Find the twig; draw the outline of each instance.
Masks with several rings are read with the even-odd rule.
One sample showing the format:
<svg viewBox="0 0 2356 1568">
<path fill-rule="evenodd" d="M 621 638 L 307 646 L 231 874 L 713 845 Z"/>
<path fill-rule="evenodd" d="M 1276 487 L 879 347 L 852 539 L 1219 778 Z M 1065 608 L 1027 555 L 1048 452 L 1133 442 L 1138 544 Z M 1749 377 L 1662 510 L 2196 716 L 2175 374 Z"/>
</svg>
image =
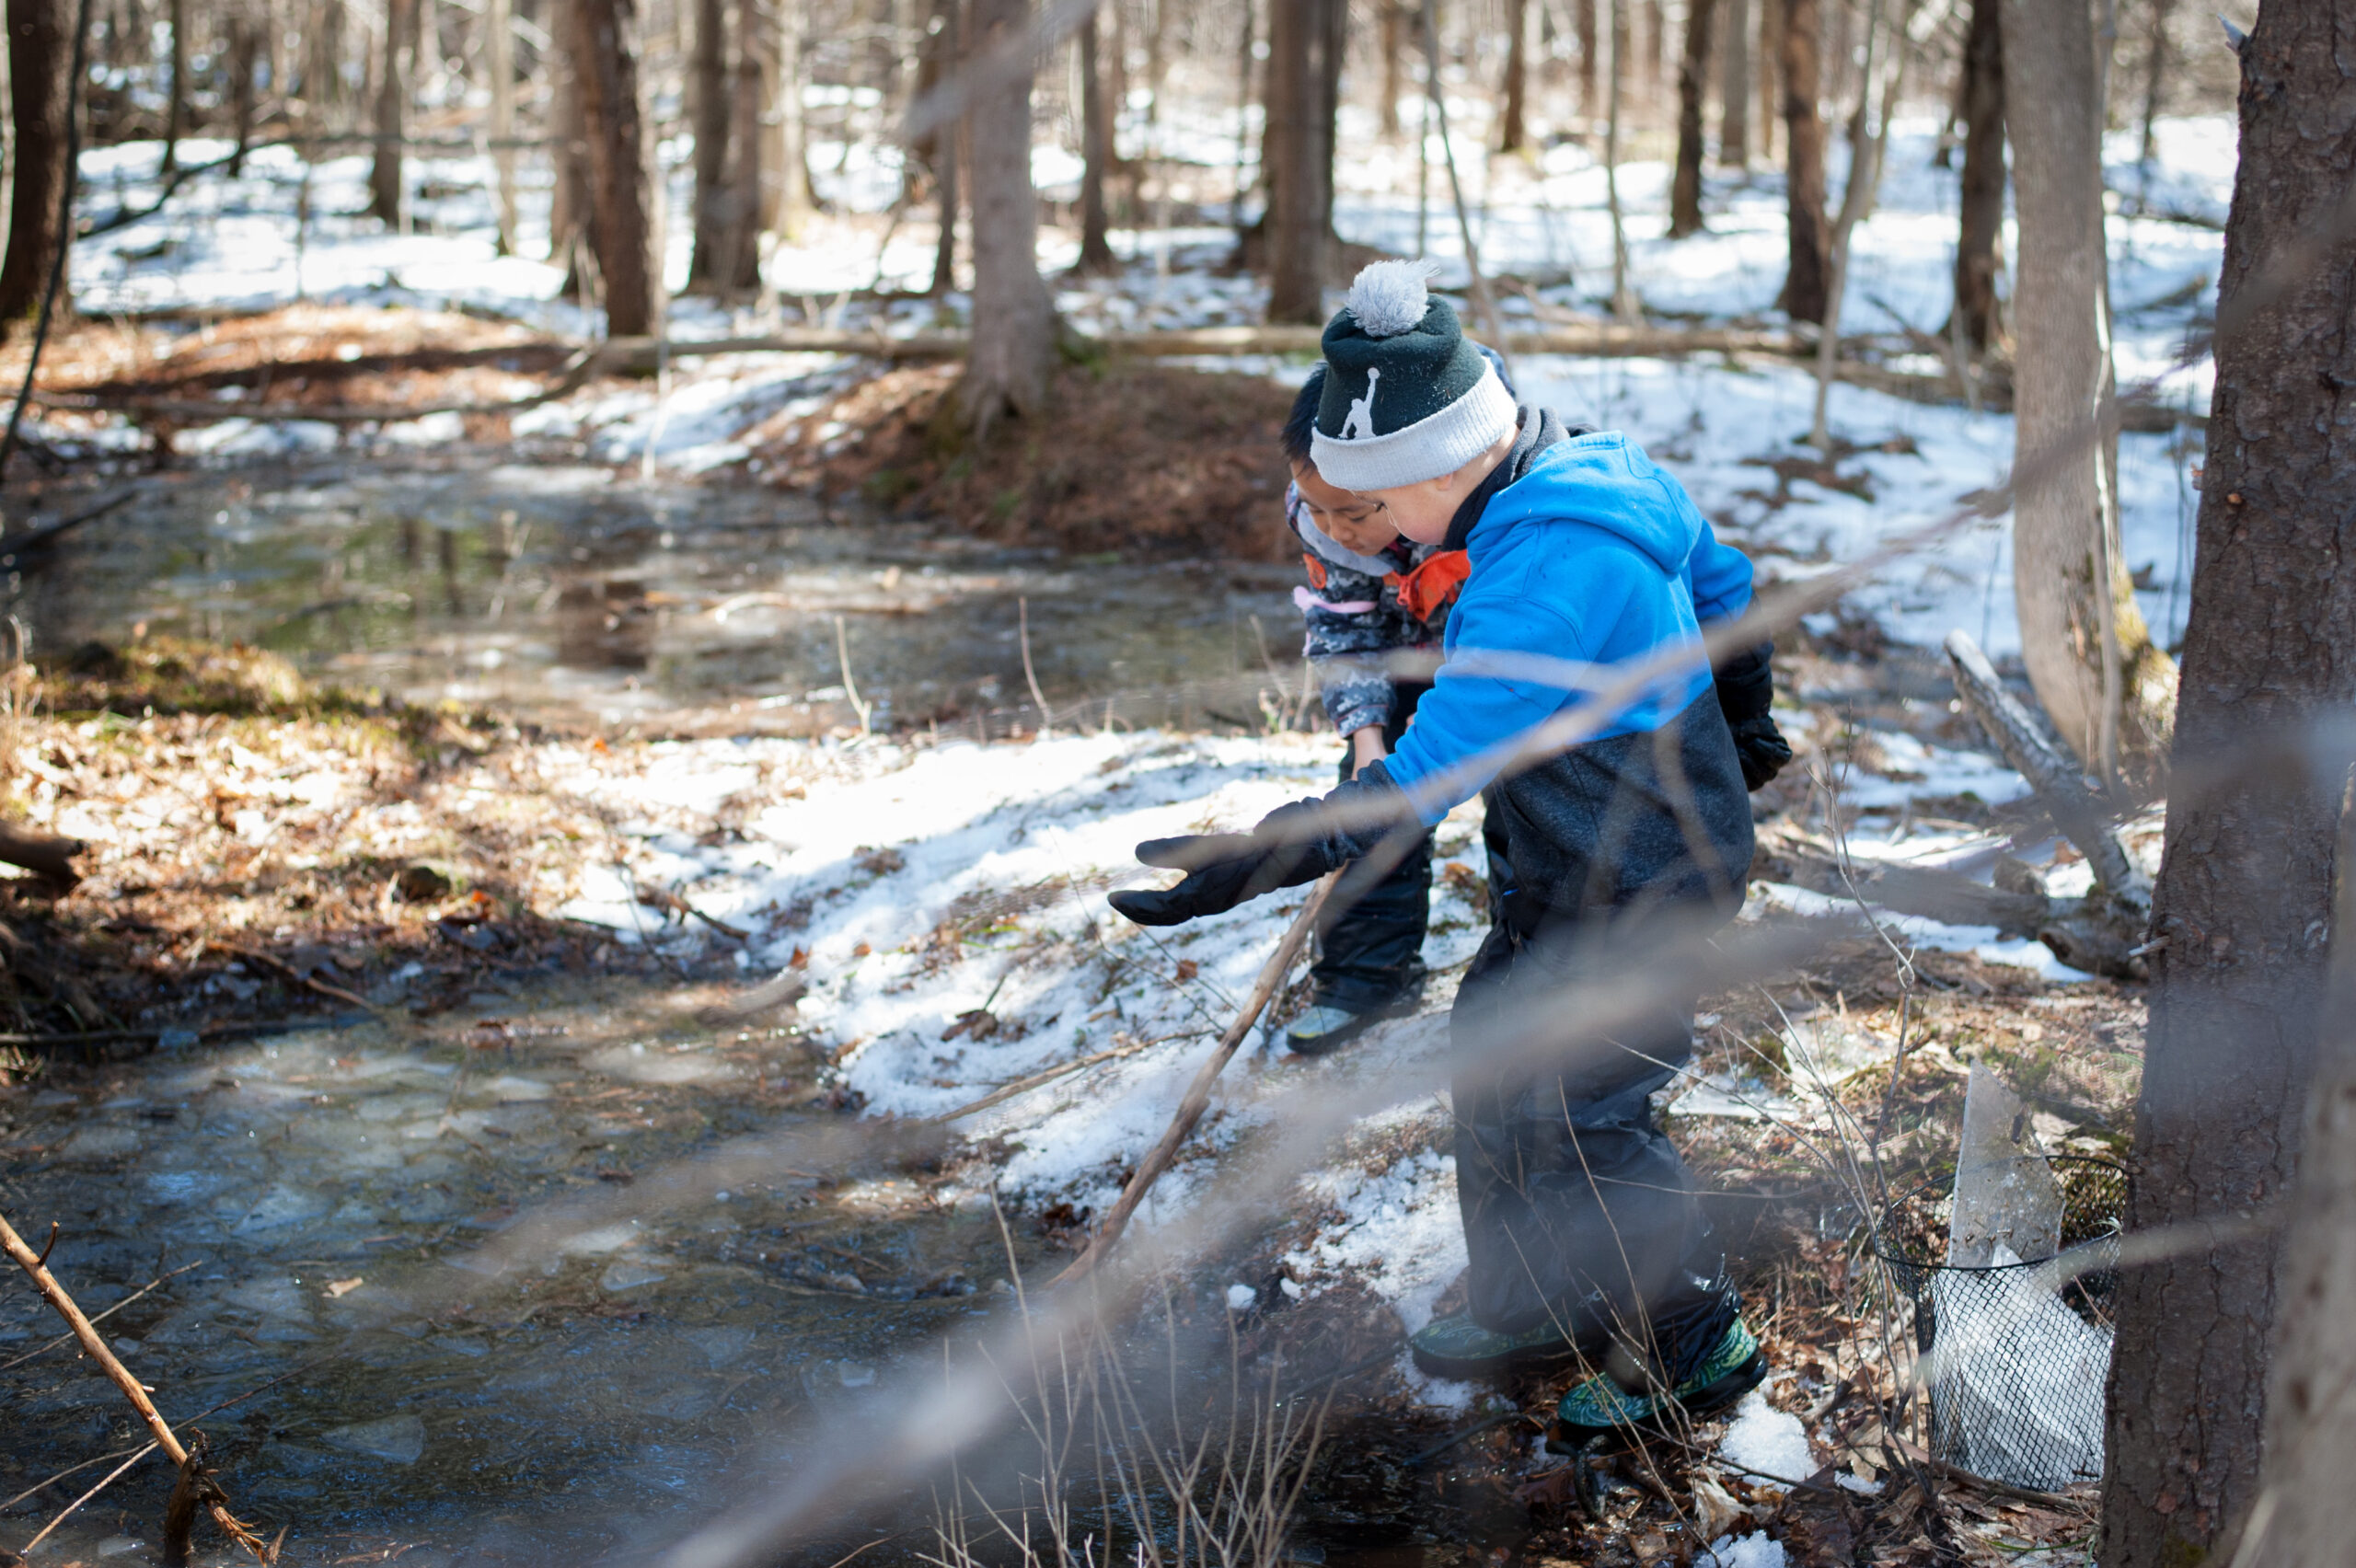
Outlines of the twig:
<svg viewBox="0 0 2356 1568">
<path fill-rule="evenodd" d="M 999 1086 L 986 1095 L 956 1109 L 921 1119 L 928 1124 L 946 1124 L 964 1118 L 1041 1086 L 1103 1063 L 1125 1057 L 1172 1040 L 1199 1036 L 1205 1031 L 1186 1031 L 1130 1043 L 1039 1071 Z"/>
<path fill-rule="evenodd" d="M 160 1446 L 159 1442 L 152 1441 L 134 1452 L 122 1464 L 67 1506 L 24 1546 L 20 1556 L 29 1559 L 33 1551 L 83 1505 L 94 1498 Z"/>
<path fill-rule="evenodd" d="M 846 623 L 843 617 L 837 614 L 835 617 L 839 665 L 848 699 L 860 718 L 861 735 L 872 735 L 872 704 L 861 700 L 853 677 L 848 653 Z"/>
<path fill-rule="evenodd" d="M 1140 1165 L 1086 1250 L 1051 1283 L 1060 1286 L 1084 1278 L 1107 1256 L 1149 1189 L 1174 1160 L 1176 1153 L 1207 1110 L 1212 1088 L 1284 978 L 1308 937 L 1340 873 L 1329 871 L 1319 882 L 1260 972 L 1259 977 L 1212 1056 L 1198 1072 L 1161 1139 Z"/>
<path fill-rule="evenodd" d="M 750 940 L 750 933 L 710 916 L 696 908 L 675 891 L 646 884 L 638 890 L 637 901 L 641 904 L 697 919 L 723 934 L 738 940 Z"/>
<path fill-rule="evenodd" d="M 216 938 L 207 938 L 205 945 L 219 948 L 268 965 L 318 993 L 364 1009 L 374 1014 L 381 1015 L 382 1010 L 365 998 L 349 990 L 320 981 L 266 951 Z"/>
<path fill-rule="evenodd" d="M 1039 718 L 1034 739 L 1046 738 L 1051 732 L 1050 712 L 1036 678 L 1028 634 L 1027 613 L 1027 597 L 1018 596 L 1020 649 L 1027 685 Z"/>
<path fill-rule="evenodd" d="M 202 1260 L 193 1261 L 157 1277 L 121 1300 L 92 1316 L 89 1320 L 94 1324 L 104 1320 L 158 1288 L 171 1279 L 198 1266 Z M 71 1341 L 75 1337 L 69 1332 L 0 1364 L 0 1370 L 7 1370 L 55 1349 Z M 45 1251 L 40 1262 L 46 1262 Z"/>
<path fill-rule="evenodd" d="M 161 1416 L 145 1389 L 122 1365 L 68 1294 L 5 1217 L 0 1215 L 0 1246 L 31 1278 L 37 1289 L 67 1323 L 86 1352 L 129 1401 L 175 1465 L 186 1466 L 190 1452 Z M 251 1528 L 237 1519 L 221 1501 L 208 1501 L 207 1507 L 216 1524 L 236 1544 L 252 1552 L 260 1560 L 266 1560 L 264 1545 Z"/>
</svg>

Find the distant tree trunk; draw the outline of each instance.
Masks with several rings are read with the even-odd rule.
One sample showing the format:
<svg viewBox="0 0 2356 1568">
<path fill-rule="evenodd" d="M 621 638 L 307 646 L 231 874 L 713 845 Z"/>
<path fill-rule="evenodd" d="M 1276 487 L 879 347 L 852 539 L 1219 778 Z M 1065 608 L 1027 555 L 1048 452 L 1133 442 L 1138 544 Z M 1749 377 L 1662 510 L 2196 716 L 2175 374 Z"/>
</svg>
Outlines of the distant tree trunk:
<svg viewBox="0 0 2356 1568">
<path fill-rule="evenodd" d="M 927 132 L 919 150 L 932 169 L 939 225 L 934 269 L 929 292 L 937 297 L 954 289 L 957 222 L 961 205 L 960 180 L 964 121 L 962 117 L 937 125 Z M 921 94 L 946 78 L 954 69 L 963 51 L 959 0 L 932 0 L 932 17 L 929 27 L 930 39 L 920 66 L 920 82 L 925 72 L 931 78 L 918 88 Z"/>
<path fill-rule="evenodd" d="M 1712 24 L 1716 0 L 1688 0 L 1686 33 L 1679 76 L 1679 139 L 1671 190 L 1669 238 L 1683 238 L 1703 228 L 1701 201 L 1705 85 L 1704 78 L 1710 58 Z"/>
<path fill-rule="evenodd" d="M 1721 59 L 1718 162 L 1722 168 L 1747 173 L 1750 162 L 1750 77 L 1752 69 L 1750 50 L 1751 21 L 1750 0 L 1728 0 Z"/>
<path fill-rule="evenodd" d="M 371 199 L 368 213 L 397 230 L 404 226 L 406 216 L 404 156 L 402 142 L 417 30 L 419 0 L 387 0 L 375 95 L 374 129 L 375 139 L 369 185 Z"/>
<path fill-rule="evenodd" d="M 753 23 L 753 0 L 739 0 L 736 56 L 731 101 L 732 122 L 724 182 L 726 191 L 725 222 L 720 239 L 714 278 L 721 287 L 731 294 L 756 290 L 761 286 L 761 211 L 765 180 L 763 113 L 767 101 L 765 66 Z"/>
<path fill-rule="evenodd" d="M 2005 89 L 1999 0 L 1974 0 L 1962 61 L 1961 110 L 1966 128 L 1960 187 L 1958 243 L 1954 282 L 1955 324 L 1976 352 L 1984 352 L 2001 340 L 2002 325 L 1995 284 L 2000 263 L 2006 177 L 2004 156 Z"/>
<path fill-rule="evenodd" d="M 1380 98 L 1378 107 L 1379 126 L 1383 135 L 1396 138 L 1402 132 L 1397 102 L 1403 89 L 1402 65 L 1408 30 L 1412 23 L 1411 14 L 1402 0 L 1381 0 L 1379 10 L 1379 45 L 1381 60 Z"/>
<path fill-rule="evenodd" d="M 1600 42 L 1598 0 L 1572 0 L 1574 30 L 1579 56 L 1578 79 L 1581 115 L 1591 121 L 1598 111 L 1599 52 Z"/>
<path fill-rule="evenodd" d="M 76 0 L 8 0 L 6 6 L 11 115 L 16 140 L 6 249 L 0 266 L 0 334 L 37 316 L 64 236 L 60 228 L 61 204 L 73 174 L 69 165 L 71 62 L 76 11 Z M 62 311 L 70 297 L 61 282 L 57 305 Z"/>
<path fill-rule="evenodd" d="M 2015 570 L 2024 661 L 2036 693 L 2056 728 L 2092 771 L 2152 780 L 2164 764 L 2176 694 L 2173 666 L 2149 640 L 2118 545 L 2116 391 L 2110 356 L 2096 41 L 2088 0 L 2003 0 L 2002 36 L 2007 117 L 2013 147 L 2019 261 L 2014 287 L 2015 440 Z"/>
<path fill-rule="evenodd" d="M 1822 322 L 1829 282 L 1829 246 L 1823 126 L 1819 112 L 1819 97 L 1818 0 L 1781 0 L 1783 23 L 1781 42 L 1787 154 L 1787 217 L 1789 262 L 1783 304 L 1792 321 Z"/>
<path fill-rule="evenodd" d="M 250 17 L 238 12 L 228 18 L 230 82 L 234 134 L 233 151 L 227 171 L 232 179 L 243 178 L 246 155 L 253 134 L 256 106 L 256 73 L 260 42 L 259 23 Z"/>
<path fill-rule="evenodd" d="M 1784 0 L 1759 0 L 1759 46 L 1755 61 L 1759 137 L 1758 155 L 1761 163 L 1773 168 L 1777 163 L 1776 134 L 1781 116 L 1783 70 Z"/>
<path fill-rule="evenodd" d="M 803 236 L 813 205 L 803 109 L 803 89 L 805 75 L 803 39 L 807 0 L 748 0 L 755 25 L 750 29 L 762 72 L 761 121 L 764 141 L 759 162 L 763 179 L 758 230 L 794 244 Z"/>
<path fill-rule="evenodd" d="M 2139 158 L 2142 166 L 2147 170 L 2156 156 L 2155 123 L 2163 107 L 2165 75 L 2170 56 L 2169 26 L 2175 0 L 2147 0 L 2147 54 Z"/>
<path fill-rule="evenodd" d="M 976 439 L 986 439 L 1001 418 L 1033 415 L 1045 406 L 1057 352 L 1057 318 L 1036 264 L 1036 199 L 1031 179 L 1033 77 L 1027 65 L 1002 84 L 985 85 L 971 99 L 969 113 L 972 233 L 975 278 L 972 340 L 960 392 L 960 404 Z M 1010 52 L 1009 40 L 1022 38 L 1033 24 L 1030 0 L 971 0 L 971 30 L 964 58 L 969 63 Z"/>
<path fill-rule="evenodd" d="M 2267 1 L 2243 53 L 2238 167 L 2219 282 L 2216 358 L 2175 739 L 2180 785 L 2169 796 L 2164 863 L 2154 892 L 2150 1027 L 2134 1134 L 2129 1232 L 2266 1213 L 2296 1188 L 2286 1247 L 2264 1235 L 2183 1251 L 2119 1274 L 2099 1561 L 2108 1568 L 2236 1563 L 2300 1568 L 2344 1564 L 2350 1424 L 2350 1212 L 2351 945 L 2356 942 L 2343 764 L 2295 747 L 2339 745 L 2356 679 L 2356 469 L 2345 458 L 2356 254 L 2344 228 L 2304 258 L 2356 178 L 2356 148 L 2339 53 L 2356 24 L 2352 0 Z M 2015 104 L 2031 90 L 2007 37 Z M 2255 1508 L 2272 1522 L 2234 1546 Z M 2195 789 L 2189 781 L 2217 767 L 2235 769 Z M 2288 280 L 2265 275 L 2288 259 Z"/>
<path fill-rule="evenodd" d="M 729 186 L 731 134 L 733 127 L 726 0 L 694 0 L 695 29 L 691 62 L 690 119 L 693 132 L 693 241 L 687 286 L 690 292 L 725 290 L 723 253 L 731 243 L 733 193 Z"/>
<path fill-rule="evenodd" d="M 491 96 L 491 117 L 497 214 L 497 248 L 500 255 L 514 254 L 517 230 L 516 149 L 511 144 L 514 139 L 515 80 L 513 0 L 488 0 L 487 42 Z"/>
<path fill-rule="evenodd" d="M 1643 0 L 1646 29 L 1643 60 L 1645 67 L 1647 102 L 1657 102 L 1657 90 L 1665 78 L 1668 53 L 1666 45 L 1667 16 L 1664 0 Z M 1629 0 L 1617 0 L 1624 5 Z"/>
<path fill-rule="evenodd" d="M 1507 32 L 1507 56 L 1505 61 L 1499 151 L 1506 153 L 1519 152 L 1528 144 L 1525 121 L 1527 71 L 1528 0 L 1505 0 L 1504 13 Z"/>
<path fill-rule="evenodd" d="M 550 14 L 557 47 L 549 62 L 552 91 L 551 131 L 554 142 L 549 260 L 566 267 L 563 294 L 575 299 L 595 292 L 589 285 L 595 270 L 585 127 L 571 51 L 573 0 L 552 0 Z"/>
<path fill-rule="evenodd" d="M 635 0 L 572 0 L 571 56 L 585 135 L 591 226 L 602 282 L 608 336 L 641 336 L 653 332 L 659 306 L 659 285 L 634 40 Z"/>
<path fill-rule="evenodd" d="M 187 34 L 187 0 L 167 0 L 166 13 L 169 40 L 168 74 L 165 112 L 164 143 L 159 168 L 167 174 L 178 167 L 178 144 L 187 132 L 186 110 L 190 89 Z"/>
<path fill-rule="evenodd" d="M 1109 273 L 1117 268 L 1109 245 L 1105 184 L 1114 152 L 1112 105 L 1107 100 L 1100 54 L 1098 17 L 1092 10 L 1079 29 L 1078 41 L 1082 94 L 1081 119 L 1084 166 L 1080 194 L 1081 244 L 1076 270 L 1088 273 Z"/>
<path fill-rule="evenodd" d="M 1323 293 L 1330 271 L 1334 138 L 1339 75 L 1346 28 L 1347 0 L 1286 0 L 1274 7 L 1271 22 L 1266 161 L 1270 190 L 1267 228 L 1271 274 L 1268 319 L 1273 322 L 1322 323 L 1325 318 Z"/>
</svg>

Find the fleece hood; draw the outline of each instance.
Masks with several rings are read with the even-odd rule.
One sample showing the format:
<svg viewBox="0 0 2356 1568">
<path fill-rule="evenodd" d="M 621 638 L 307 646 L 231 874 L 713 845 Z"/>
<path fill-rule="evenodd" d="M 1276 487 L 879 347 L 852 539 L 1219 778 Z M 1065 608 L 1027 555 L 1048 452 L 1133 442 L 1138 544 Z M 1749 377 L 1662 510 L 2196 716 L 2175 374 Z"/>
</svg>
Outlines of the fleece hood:
<svg viewBox="0 0 2356 1568">
<path fill-rule="evenodd" d="M 1604 531 L 1635 547 L 1667 576 L 1679 577 L 1710 531 L 1687 492 L 1622 432 L 1609 432 L 1574 435 L 1533 452 L 1521 474 L 1492 496 L 1465 539 L 1476 567 L 1484 553 L 1496 549 L 1508 533 L 1533 522 L 1580 524 Z"/>
</svg>

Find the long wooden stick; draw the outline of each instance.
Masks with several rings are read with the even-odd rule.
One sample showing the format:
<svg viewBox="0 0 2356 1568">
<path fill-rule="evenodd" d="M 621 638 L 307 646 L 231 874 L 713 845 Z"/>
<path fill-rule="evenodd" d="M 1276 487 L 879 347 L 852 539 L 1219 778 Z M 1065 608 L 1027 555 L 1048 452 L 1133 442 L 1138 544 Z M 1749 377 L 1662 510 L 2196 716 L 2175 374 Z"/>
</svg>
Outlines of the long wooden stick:
<svg viewBox="0 0 2356 1568">
<path fill-rule="evenodd" d="M 1200 1068 L 1165 1134 L 1140 1165 L 1084 1251 L 1051 1283 L 1058 1286 L 1080 1279 L 1093 1270 L 1114 1245 L 1152 1184 L 1164 1173 L 1207 1109 L 1213 1086 L 1253 1027 L 1304 945 L 1317 916 L 1341 873 L 1333 871 L 1322 879 L 1265 963 L 1238 1015 L 1209 1060 Z"/>
<path fill-rule="evenodd" d="M 0 1215 L 0 1246 L 29 1275 L 40 1293 L 64 1320 L 84 1350 L 132 1403 L 156 1441 L 177 1467 L 187 1466 L 188 1450 L 160 1415 L 144 1386 L 119 1361 L 90 1321 L 44 1264 L 41 1255 L 29 1247 L 4 1216 Z M 234 1541 L 261 1556 L 264 1549 L 260 1540 L 219 1501 L 210 1501 L 207 1505 L 215 1523 Z"/>
</svg>

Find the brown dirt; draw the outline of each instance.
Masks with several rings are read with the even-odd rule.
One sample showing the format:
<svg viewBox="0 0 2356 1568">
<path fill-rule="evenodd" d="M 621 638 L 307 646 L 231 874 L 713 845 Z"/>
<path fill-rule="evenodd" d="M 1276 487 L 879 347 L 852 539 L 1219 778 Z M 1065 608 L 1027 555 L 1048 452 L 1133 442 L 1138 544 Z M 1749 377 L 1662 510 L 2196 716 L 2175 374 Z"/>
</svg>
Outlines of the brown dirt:
<svg viewBox="0 0 2356 1568">
<path fill-rule="evenodd" d="M 1079 365 L 1059 373 L 1052 409 L 1038 419 L 1007 424 L 977 449 L 956 424 L 951 399 L 957 366 L 895 369 L 859 386 L 814 413 L 779 421 L 753 440 L 765 463 L 811 474 L 828 493 L 850 492 L 896 512 L 948 518 L 1007 544 L 1049 546 L 1075 552 L 1276 560 L 1289 555 L 1278 513 L 1286 474 L 1275 443 L 1291 395 L 1266 378 L 1144 365 Z"/>
</svg>

